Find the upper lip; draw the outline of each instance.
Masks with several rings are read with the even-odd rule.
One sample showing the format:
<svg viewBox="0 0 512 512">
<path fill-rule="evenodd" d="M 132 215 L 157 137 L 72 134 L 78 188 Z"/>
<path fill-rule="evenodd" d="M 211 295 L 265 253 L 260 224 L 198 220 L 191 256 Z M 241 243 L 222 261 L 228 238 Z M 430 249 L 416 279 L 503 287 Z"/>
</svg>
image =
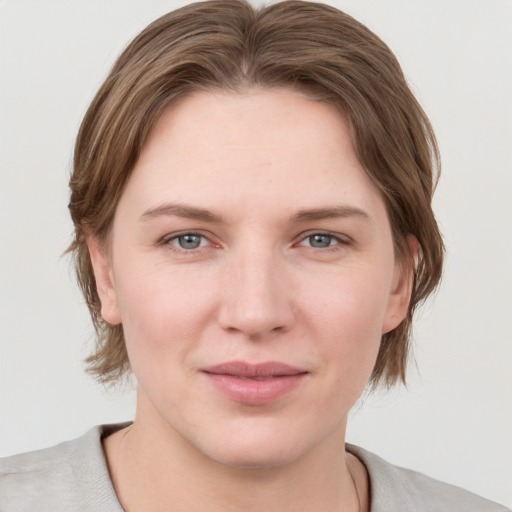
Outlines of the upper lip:
<svg viewBox="0 0 512 512">
<path fill-rule="evenodd" d="M 242 361 L 234 361 L 220 364 L 201 369 L 205 372 L 213 374 L 228 375 L 245 378 L 271 377 L 288 376 L 307 373 L 307 371 L 284 363 L 274 361 L 254 364 Z"/>
</svg>

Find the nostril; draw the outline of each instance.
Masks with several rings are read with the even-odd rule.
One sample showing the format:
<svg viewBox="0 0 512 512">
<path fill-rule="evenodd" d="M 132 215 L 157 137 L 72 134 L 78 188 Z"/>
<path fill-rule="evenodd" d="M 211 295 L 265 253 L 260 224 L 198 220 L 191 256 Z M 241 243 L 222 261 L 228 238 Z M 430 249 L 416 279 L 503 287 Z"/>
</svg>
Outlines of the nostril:
<svg viewBox="0 0 512 512">
<path fill-rule="evenodd" d="M 264 336 L 270 334 L 274 333 L 275 334 L 279 334 L 285 331 L 285 327 L 283 326 L 277 326 L 272 328 L 265 332 L 261 332 L 250 334 L 249 332 L 248 337 L 248 338 L 255 341 Z"/>
</svg>

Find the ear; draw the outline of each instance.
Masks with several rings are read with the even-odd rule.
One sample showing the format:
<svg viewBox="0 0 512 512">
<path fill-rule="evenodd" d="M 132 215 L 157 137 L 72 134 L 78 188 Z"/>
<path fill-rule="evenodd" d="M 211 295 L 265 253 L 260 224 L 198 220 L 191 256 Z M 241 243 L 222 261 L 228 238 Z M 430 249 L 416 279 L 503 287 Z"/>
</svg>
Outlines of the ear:
<svg viewBox="0 0 512 512">
<path fill-rule="evenodd" d="M 387 333 L 394 329 L 404 320 L 407 315 L 413 287 L 415 270 L 418 261 L 419 245 L 418 241 L 413 235 L 409 235 L 406 240 L 409 252 L 404 261 L 396 262 L 394 272 L 392 287 L 382 328 L 382 334 Z"/>
<path fill-rule="evenodd" d="M 121 324 L 121 317 L 118 305 L 117 295 L 114 282 L 111 263 L 102 244 L 93 236 L 87 236 L 87 244 L 93 268 L 97 290 L 101 303 L 101 315 L 105 321 L 113 325 Z"/>
</svg>

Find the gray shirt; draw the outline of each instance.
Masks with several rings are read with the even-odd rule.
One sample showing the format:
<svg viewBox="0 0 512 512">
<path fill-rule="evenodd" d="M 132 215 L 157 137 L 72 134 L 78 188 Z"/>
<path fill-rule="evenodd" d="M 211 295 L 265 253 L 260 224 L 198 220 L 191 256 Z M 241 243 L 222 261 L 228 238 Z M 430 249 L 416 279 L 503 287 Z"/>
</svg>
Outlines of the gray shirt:
<svg viewBox="0 0 512 512">
<path fill-rule="evenodd" d="M 0 460 L 0 512 L 123 512 L 112 485 L 101 442 L 101 438 L 126 425 L 107 425 L 93 428 L 82 437 L 46 449 L 5 458 Z M 507 512 L 506 508 L 457 487 L 443 483 L 416 472 L 391 465 L 379 457 L 355 446 L 347 445 L 347 450 L 357 456 L 366 466 L 370 480 L 371 512 Z"/>
</svg>

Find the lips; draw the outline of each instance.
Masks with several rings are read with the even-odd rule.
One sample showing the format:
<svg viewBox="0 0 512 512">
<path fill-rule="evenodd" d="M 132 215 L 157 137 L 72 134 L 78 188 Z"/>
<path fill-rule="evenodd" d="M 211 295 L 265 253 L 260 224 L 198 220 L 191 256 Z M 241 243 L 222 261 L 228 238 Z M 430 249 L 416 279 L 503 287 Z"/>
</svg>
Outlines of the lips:
<svg viewBox="0 0 512 512">
<path fill-rule="evenodd" d="M 206 368 L 202 371 L 214 388 L 229 399 L 242 404 L 253 405 L 263 405 L 274 402 L 287 395 L 297 388 L 308 373 L 307 371 L 279 362 L 269 362 L 257 364 L 236 361 L 221 364 Z"/>
</svg>

